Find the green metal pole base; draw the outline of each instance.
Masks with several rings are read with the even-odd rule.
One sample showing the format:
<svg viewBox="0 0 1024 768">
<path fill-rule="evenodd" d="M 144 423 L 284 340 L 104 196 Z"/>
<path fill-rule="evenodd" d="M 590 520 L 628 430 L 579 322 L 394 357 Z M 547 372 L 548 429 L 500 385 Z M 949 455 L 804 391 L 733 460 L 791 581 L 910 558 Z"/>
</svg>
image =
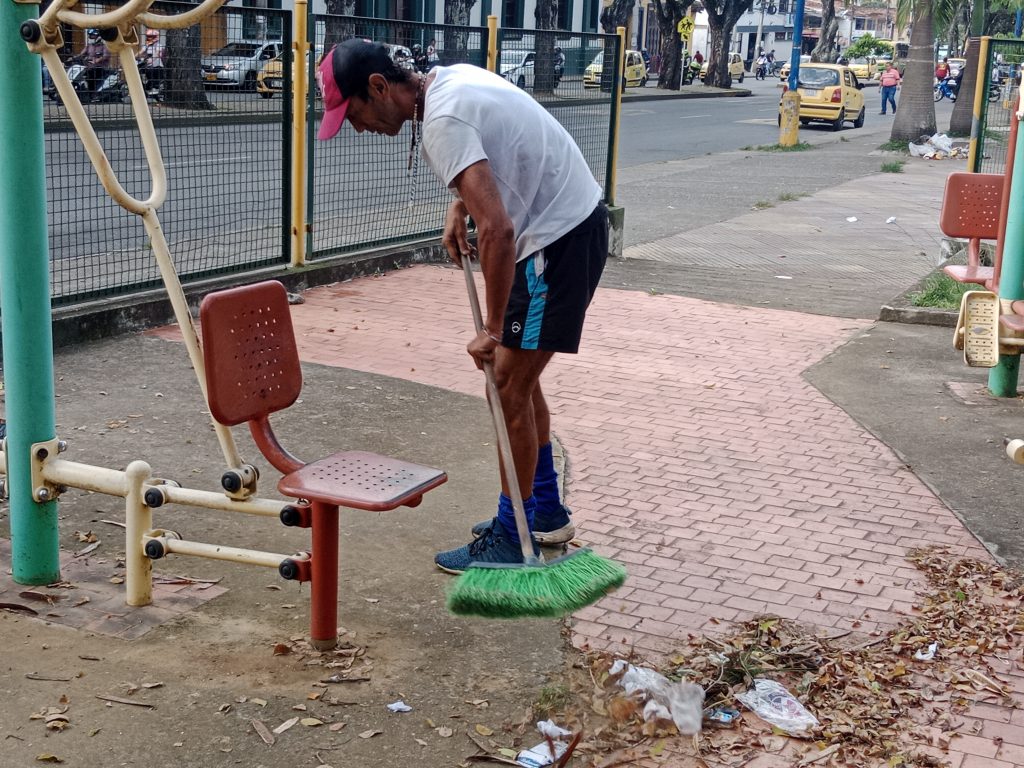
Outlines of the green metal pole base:
<svg viewBox="0 0 1024 768">
<path fill-rule="evenodd" d="M 1012 398 L 1017 396 L 1017 386 L 1020 364 L 1020 355 L 1001 355 L 998 364 L 989 370 L 988 388 L 991 394 L 996 397 Z"/>
</svg>

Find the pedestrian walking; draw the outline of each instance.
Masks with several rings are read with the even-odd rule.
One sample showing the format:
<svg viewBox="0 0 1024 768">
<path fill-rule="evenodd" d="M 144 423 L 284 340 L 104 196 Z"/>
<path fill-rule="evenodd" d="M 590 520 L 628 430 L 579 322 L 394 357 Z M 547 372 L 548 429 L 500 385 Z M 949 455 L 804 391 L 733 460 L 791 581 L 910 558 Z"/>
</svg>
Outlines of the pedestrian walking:
<svg viewBox="0 0 1024 768">
<path fill-rule="evenodd" d="M 550 411 L 539 380 L 554 353 L 577 353 L 586 312 L 604 267 L 608 243 L 608 216 L 602 193 L 578 147 L 565 129 L 535 99 L 494 73 L 466 64 L 436 67 L 428 75 L 396 67 L 381 44 L 350 38 L 331 50 L 318 69 L 325 109 L 318 135 L 322 141 L 334 137 L 347 119 L 356 131 L 397 135 L 411 121 L 410 165 L 413 195 L 420 151 L 431 170 L 455 195 L 446 215 L 443 241 L 452 260 L 466 270 L 476 249 L 470 243 L 466 217 L 474 219 L 486 297 L 484 325 L 466 347 L 478 367 L 492 363 L 507 424 L 519 488 L 535 542 L 556 544 L 571 540 L 576 530 L 560 498 L 550 442 Z M 495 517 L 473 526 L 471 543 L 435 555 L 436 566 L 450 573 L 463 572 L 472 563 L 523 564 L 507 482 L 504 477 Z"/>
<path fill-rule="evenodd" d="M 896 113 L 897 106 L 895 97 L 897 89 L 901 82 L 901 78 L 897 69 L 893 66 L 891 62 L 886 62 L 885 69 L 880 77 L 881 106 L 881 110 L 880 114 L 885 115 L 888 103 L 892 105 L 892 114 Z"/>
</svg>

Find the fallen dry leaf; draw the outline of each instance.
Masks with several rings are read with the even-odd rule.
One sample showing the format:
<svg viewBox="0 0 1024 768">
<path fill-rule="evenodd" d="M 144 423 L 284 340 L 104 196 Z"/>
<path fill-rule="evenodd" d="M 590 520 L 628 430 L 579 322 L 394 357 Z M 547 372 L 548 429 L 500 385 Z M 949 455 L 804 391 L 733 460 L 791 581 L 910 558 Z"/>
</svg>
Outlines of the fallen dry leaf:
<svg viewBox="0 0 1024 768">
<path fill-rule="evenodd" d="M 274 734 L 279 735 L 283 733 L 298 723 L 299 719 L 298 717 L 294 717 L 285 721 L 275 728 L 273 731 Z"/>
<path fill-rule="evenodd" d="M 453 729 L 444 726 L 440 726 L 435 729 L 439 736 L 444 738 L 448 738 L 452 736 L 454 732 Z"/>
<path fill-rule="evenodd" d="M 264 742 L 269 746 L 273 746 L 276 741 L 275 737 L 263 722 L 254 718 L 250 720 L 250 722 L 256 732 Z"/>
<path fill-rule="evenodd" d="M 323 721 L 313 717 L 300 719 L 300 723 L 304 726 L 309 727 L 317 727 L 323 725 Z"/>
<path fill-rule="evenodd" d="M 480 735 L 486 737 L 491 737 L 494 733 L 493 729 L 490 728 L 481 724 L 476 724 L 474 728 L 476 732 Z"/>
<path fill-rule="evenodd" d="M 368 739 L 380 734 L 384 731 L 373 729 L 369 729 L 358 734 L 359 738 L 364 739 Z"/>
<path fill-rule="evenodd" d="M 63 759 L 53 754 L 49 753 L 41 753 L 35 756 L 35 761 L 54 763 L 62 763 L 65 761 Z"/>
<path fill-rule="evenodd" d="M 337 722 L 329 725 L 329 731 L 333 732 L 337 732 L 343 729 L 347 724 L 344 722 Z"/>
</svg>

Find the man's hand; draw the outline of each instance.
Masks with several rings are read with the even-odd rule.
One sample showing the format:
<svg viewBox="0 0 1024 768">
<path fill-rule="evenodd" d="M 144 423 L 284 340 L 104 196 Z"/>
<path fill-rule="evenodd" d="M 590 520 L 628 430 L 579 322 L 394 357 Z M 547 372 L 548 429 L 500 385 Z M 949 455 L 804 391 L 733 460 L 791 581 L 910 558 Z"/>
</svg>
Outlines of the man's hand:
<svg viewBox="0 0 1024 768">
<path fill-rule="evenodd" d="M 457 199 L 452 201 L 447 212 L 442 242 L 446 248 L 452 261 L 463 268 L 462 259 L 465 255 L 471 259 L 477 250 L 469 243 L 467 220 L 468 212 L 462 200 Z"/>
<path fill-rule="evenodd" d="M 473 358 L 477 368 L 482 370 L 485 363 L 494 364 L 494 351 L 498 344 L 488 333 L 486 329 L 481 329 L 473 339 L 467 346 L 467 351 Z"/>
</svg>

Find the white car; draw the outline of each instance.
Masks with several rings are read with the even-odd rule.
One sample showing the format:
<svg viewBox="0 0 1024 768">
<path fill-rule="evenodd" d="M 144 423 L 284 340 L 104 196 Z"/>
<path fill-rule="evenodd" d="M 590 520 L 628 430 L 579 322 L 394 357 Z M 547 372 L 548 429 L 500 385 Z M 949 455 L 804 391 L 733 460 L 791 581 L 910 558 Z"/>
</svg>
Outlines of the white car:
<svg viewBox="0 0 1024 768">
<path fill-rule="evenodd" d="M 534 67 L 535 53 L 531 51 L 524 51 L 502 50 L 498 71 L 505 79 L 523 89 L 532 89 L 534 84 Z"/>
<path fill-rule="evenodd" d="M 279 41 L 237 41 L 229 43 L 211 55 L 202 58 L 201 65 L 203 80 L 208 85 L 230 86 L 252 90 L 256 88 L 257 76 L 264 64 L 280 55 L 284 45 Z"/>
</svg>

